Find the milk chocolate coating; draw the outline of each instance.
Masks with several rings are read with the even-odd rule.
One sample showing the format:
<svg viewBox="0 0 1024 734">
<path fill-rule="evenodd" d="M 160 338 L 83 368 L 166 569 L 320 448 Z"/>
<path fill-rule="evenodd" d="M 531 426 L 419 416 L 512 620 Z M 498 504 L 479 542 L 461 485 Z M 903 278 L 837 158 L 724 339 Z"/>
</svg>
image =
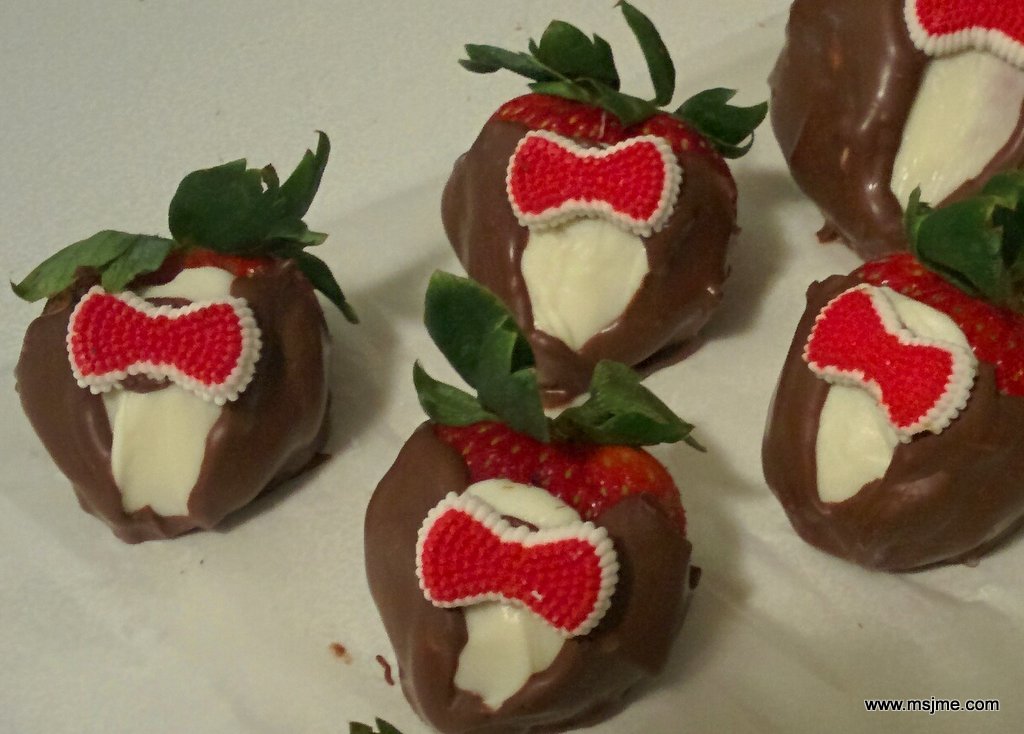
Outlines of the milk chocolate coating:
<svg viewBox="0 0 1024 734">
<path fill-rule="evenodd" d="M 442 198 L 442 217 L 447 236 L 469 276 L 491 290 L 506 304 L 531 344 L 536 360 L 539 379 L 547 404 L 560 404 L 587 390 L 594 366 L 602 359 L 612 359 L 648 372 L 664 364 L 701 330 L 722 298 L 721 287 L 728 273 L 727 250 L 735 229 L 735 185 L 731 178 L 714 166 L 706 155 L 684 150 L 676 155 L 683 172 L 681 190 L 672 215 L 662 230 L 645 239 L 649 271 L 630 303 L 618 319 L 586 342 L 577 352 L 557 338 L 536 329 L 520 262 L 530 233 L 516 219 L 506 193 L 506 173 L 510 157 L 529 128 L 519 123 L 490 119 L 468 152 L 457 161 Z"/>
<path fill-rule="evenodd" d="M 786 43 L 769 78 L 771 119 L 776 137 L 797 184 L 818 205 L 827 221 L 823 232 L 839 236 L 865 259 L 909 248 L 902 221 L 903 209 L 889 187 L 905 126 L 930 59 L 912 44 L 903 16 L 904 0 L 795 0 L 787 26 Z M 976 178 L 965 182 L 940 205 L 975 195 L 993 173 L 1024 165 L 1024 108 L 1020 120 L 1010 140 Z"/>
<path fill-rule="evenodd" d="M 890 571 L 906 571 L 939 563 L 975 560 L 1009 534 L 1024 517 L 1024 399 L 999 393 L 992 364 L 981 363 L 966 409 L 940 434 L 922 433 L 898 447 L 883 478 L 868 483 L 854 496 L 837 504 L 820 500 L 817 484 L 816 445 L 819 419 L 830 385 L 810 371 L 801 355 L 817 314 L 835 296 L 863 281 L 853 276 L 833 276 L 807 289 L 808 306 L 795 332 L 768 415 L 762 455 L 765 477 L 801 537 L 816 547 L 869 568 Z"/>
<path fill-rule="evenodd" d="M 625 705 L 624 696 L 635 685 L 661 671 L 686 610 L 688 595 L 696 580 L 689 566 L 691 547 L 666 516 L 642 495 L 630 496 L 601 515 L 596 522 L 606 528 L 619 556 L 620 578 L 607 615 L 589 635 L 567 640 L 550 667 L 536 674 L 496 711 L 489 710 L 477 695 L 456 688 L 452 682 L 467 635 L 463 610 L 437 608 L 423 598 L 415 572 L 415 551 L 418 530 L 429 510 L 449 492 L 462 493 L 471 482 L 461 456 L 435 436 L 431 424 L 423 424 L 416 430 L 378 486 L 368 506 L 365 523 L 365 557 L 370 588 L 397 657 L 403 690 L 416 713 L 445 734 L 524 734 L 528 732 L 555 731 L 603 720 Z"/>
<path fill-rule="evenodd" d="M 231 295 L 246 299 L 261 330 L 262 348 L 252 381 L 236 401 L 227 403 L 208 435 L 201 470 L 188 501 L 188 515 L 163 517 L 147 507 L 126 514 L 111 468 L 112 433 L 102 398 L 77 385 L 69 364 L 65 341 L 70 314 L 80 297 L 97 281 L 95 277 L 79 279 L 73 288 L 48 302 L 42 315 L 30 323 L 16 370 L 17 385 L 24 411 L 60 470 L 69 478 L 83 509 L 105 521 L 120 539 L 129 543 L 173 537 L 196 528 L 210 529 L 230 513 L 249 503 L 261 492 L 297 474 L 313 460 L 326 438 L 328 392 L 324 371 L 325 320 L 311 286 L 291 262 L 280 261 L 263 274 L 233 280 Z"/>
</svg>

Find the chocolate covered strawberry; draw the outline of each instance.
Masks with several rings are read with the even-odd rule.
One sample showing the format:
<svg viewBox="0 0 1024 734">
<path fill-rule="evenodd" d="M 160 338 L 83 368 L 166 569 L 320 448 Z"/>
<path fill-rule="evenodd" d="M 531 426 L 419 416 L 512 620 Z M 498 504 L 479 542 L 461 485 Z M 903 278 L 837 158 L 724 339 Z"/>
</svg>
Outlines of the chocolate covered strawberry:
<svg viewBox="0 0 1024 734">
<path fill-rule="evenodd" d="M 304 248 L 322 243 L 326 235 L 309 230 L 302 219 L 315 195 L 329 155 L 329 139 L 321 133 L 316 152 L 308 151 L 293 173 L 282 183 L 273 168 L 247 169 L 244 159 L 189 174 L 180 184 L 169 208 L 170 238 L 105 230 L 50 257 L 13 288 L 25 300 L 48 299 L 42 315 L 29 325 L 15 376 L 24 411 L 60 470 L 70 479 L 83 509 L 103 520 L 126 543 L 173 537 L 194 528 L 210 528 L 265 490 L 303 471 L 315 458 L 326 438 L 329 393 L 326 378 L 329 335 L 313 288 L 317 288 L 352 321 L 355 317 L 327 265 Z"/>
<path fill-rule="evenodd" d="M 791 9 L 785 46 L 770 77 L 772 125 L 795 181 L 821 210 L 826 220 L 820 236 L 824 239 L 839 237 L 866 259 L 909 248 L 901 220 L 912 190 L 920 188 L 924 199 L 938 203 L 958 201 L 975 194 L 994 173 L 1021 167 L 1024 155 L 1024 5 L 994 0 L 796 0 Z"/>
<path fill-rule="evenodd" d="M 974 561 L 1014 530 L 1024 516 L 1024 383 L 1024 257 L 1024 172 L 997 174 L 977 197 L 933 210 L 912 194 L 906 219 L 912 251 L 872 261 L 847 276 L 834 276 L 808 289 L 808 308 L 797 330 L 769 414 L 763 453 L 765 476 L 801 536 L 817 547 L 870 568 L 900 572 L 942 562 Z"/>
<path fill-rule="evenodd" d="M 742 108 L 728 105 L 735 91 L 717 88 L 697 94 L 673 111 L 664 110 L 675 94 L 675 70 L 668 51 L 650 20 L 627 2 L 618 3 L 643 51 L 654 87 L 653 100 L 623 93 L 610 47 L 600 36 L 589 37 L 571 24 L 554 20 L 526 54 L 469 44 L 463 67 L 482 74 L 505 68 L 530 78 L 531 93 L 500 105 L 469 151 L 457 161 L 442 198 L 445 231 L 468 274 L 493 292 L 509 307 L 536 354 L 539 381 L 547 404 L 557 404 L 585 391 L 596 363 L 608 358 L 649 371 L 679 355 L 710 318 L 728 271 L 726 256 L 736 222 L 736 186 L 723 157 L 738 157 L 750 148 L 753 132 L 766 113 L 766 105 Z"/>
<path fill-rule="evenodd" d="M 421 403 L 431 420 L 417 429 L 375 491 L 367 510 L 365 533 L 367 573 L 373 595 L 398 658 L 403 688 L 416 713 L 442 732 L 559 730 L 614 714 L 627 690 L 661 670 L 683 617 L 688 595 L 695 582 L 680 495 L 668 471 L 640 446 L 681 440 L 694 444 L 690 428 L 640 384 L 638 377 L 623 365 L 603 360 L 595 369 L 588 399 L 550 419 L 543 411 L 533 354 L 510 314 L 496 298 L 471 281 L 439 273 L 432 278 L 426 297 L 426 326 L 456 371 L 477 391 L 475 396 L 432 379 L 417 363 L 413 377 Z"/>
</svg>

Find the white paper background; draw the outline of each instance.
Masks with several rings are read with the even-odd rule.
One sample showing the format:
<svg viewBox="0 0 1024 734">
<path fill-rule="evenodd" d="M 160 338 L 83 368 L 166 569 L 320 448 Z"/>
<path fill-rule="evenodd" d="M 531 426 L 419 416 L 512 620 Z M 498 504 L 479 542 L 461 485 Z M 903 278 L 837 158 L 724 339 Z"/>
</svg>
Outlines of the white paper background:
<svg viewBox="0 0 1024 734">
<path fill-rule="evenodd" d="M 0 183 L 0 265 L 6 278 L 19 279 L 47 253 L 103 228 L 166 234 L 166 207 L 177 181 L 189 170 L 240 157 L 289 169 L 322 128 L 331 135 L 335 150 L 309 223 L 332 234 L 323 251 L 364 320 L 358 328 L 331 317 L 336 337 L 333 460 L 234 517 L 222 531 L 129 547 L 83 512 L 21 415 L 11 377 L 22 333 L 37 309 L 0 290 L 0 406 L 6 419 L 0 430 L 0 732 L 268 732 L 344 732 L 348 721 L 383 716 L 410 734 L 424 730 L 373 658 L 380 653 L 394 663 L 363 579 L 362 516 L 369 494 L 421 417 L 409 378 L 414 357 L 438 375 L 452 375 L 420 328 L 422 291 L 434 267 L 459 271 L 439 226 L 438 199 L 447 172 L 495 106 L 524 89 L 512 75 L 472 76 L 454 64 L 467 40 L 522 47 L 554 14 L 610 39 L 626 79 L 642 80 L 643 62 L 611 2 L 478 2 L 403 3 L 107 0 L 90 3 L 6 0 L 0 8 L 0 126 L 4 168 Z M 736 163 L 742 228 L 725 303 L 695 356 L 649 379 L 649 385 L 698 428 L 707 456 L 676 447 L 657 449 L 683 490 L 702 582 L 665 676 L 623 714 L 594 732 L 1019 731 L 1024 724 L 1020 572 L 1024 548 L 1018 538 L 973 569 L 959 566 L 903 576 L 869 573 L 819 553 L 798 540 L 760 476 L 760 438 L 767 405 L 809 281 L 856 266 L 851 253 L 813 240 L 819 217 L 789 180 L 767 128 L 753 154 Z M 643 4 L 676 52 L 681 97 L 708 86 L 736 86 L 746 103 L 765 98 L 765 77 L 782 40 L 782 0 L 693 3 L 649 0 Z M 1001 698 L 998 714 L 865 714 L 864 697 Z M 348 663 L 330 653 L 332 641 L 349 648 Z"/>
</svg>

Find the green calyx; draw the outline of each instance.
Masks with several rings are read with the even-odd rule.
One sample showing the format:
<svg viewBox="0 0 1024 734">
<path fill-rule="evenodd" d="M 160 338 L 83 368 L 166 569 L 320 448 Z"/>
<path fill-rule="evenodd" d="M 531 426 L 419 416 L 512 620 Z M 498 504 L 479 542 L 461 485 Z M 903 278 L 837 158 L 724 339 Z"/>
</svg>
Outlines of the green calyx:
<svg viewBox="0 0 1024 734">
<path fill-rule="evenodd" d="M 321 244 L 328 235 L 309 230 L 303 219 L 318 189 L 331 150 L 328 136 L 320 131 L 316 152 L 307 150 L 294 172 L 281 184 L 273 166 L 250 170 L 243 159 L 188 174 L 180 183 L 169 207 L 169 228 L 173 239 L 105 230 L 62 249 L 35 268 L 24 280 L 11 286 L 16 295 L 30 302 L 53 296 L 70 286 L 79 267 L 88 267 L 99 271 L 104 289 L 115 292 L 124 289 L 134 278 L 157 270 L 170 253 L 202 247 L 226 256 L 292 258 L 314 287 L 323 293 L 352 323 L 358 321 L 327 264 L 304 249 Z"/>
<path fill-rule="evenodd" d="M 625 365 L 605 360 L 596 365 L 588 399 L 580 405 L 566 409 L 555 419 L 548 418 L 543 411 L 532 350 L 508 311 L 496 297 L 473 281 L 438 271 L 430 279 L 425 300 L 425 324 L 432 339 L 459 375 L 476 390 L 476 396 L 431 378 L 418 362 L 414 365 L 414 382 L 420 403 L 431 420 L 447 425 L 462 426 L 484 421 L 498 421 L 541 441 L 584 441 L 590 443 L 639 446 L 684 441 L 697 449 L 704 450 L 690 435 L 694 427 L 684 421 L 640 383 L 638 376 Z"/>
<path fill-rule="evenodd" d="M 654 98 L 646 99 L 621 92 L 619 76 L 610 45 L 595 33 L 592 39 L 575 26 L 560 20 L 551 21 L 538 44 L 530 39 L 527 52 L 515 52 L 488 45 L 468 44 L 465 49 L 468 58 L 458 61 L 465 69 L 477 73 L 492 73 L 503 68 L 531 79 L 530 89 L 537 93 L 561 97 L 599 107 L 613 114 L 627 127 L 641 122 L 661 112 L 665 112 L 685 122 L 699 132 L 726 158 L 739 158 L 753 145 L 754 132 L 767 114 L 767 101 L 746 108 L 726 104 L 736 94 L 735 90 L 717 88 L 698 93 L 671 112 L 661 109 L 670 104 L 676 85 L 675 68 L 668 50 L 651 20 L 629 3 L 623 0 L 618 4 L 643 53 L 654 90 Z"/>
<path fill-rule="evenodd" d="M 349 729 L 349 734 L 403 734 L 394 726 L 381 718 L 375 718 L 375 727 L 367 724 L 356 722 L 350 722 Z"/>
<path fill-rule="evenodd" d="M 55 295 L 66 289 L 73 281 L 77 270 L 82 267 L 91 268 L 100 272 L 102 285 L 106 290 L 114 292 L 121 290 L 135 277 L 158 269 L 170 252 L 177 247 L 177 242 L 157 236 L 137 235 L 111 230 L 105 230 L 68 246 L 53 255 L 38 266 L 20 283 L 10 283 L 15 295 L 27 301 L 32 302 Z"/>
<path fill-rule="evenodd" d="M 914 190 L 904 216 L 911 250 L 920 262 L 968 294 L 1019 312 L 1024 312 L 1024 171 L 1015 170 L 994 175 L 977 196 L 936 209 L 920 201 L 920 189 Z"/>
</svg>

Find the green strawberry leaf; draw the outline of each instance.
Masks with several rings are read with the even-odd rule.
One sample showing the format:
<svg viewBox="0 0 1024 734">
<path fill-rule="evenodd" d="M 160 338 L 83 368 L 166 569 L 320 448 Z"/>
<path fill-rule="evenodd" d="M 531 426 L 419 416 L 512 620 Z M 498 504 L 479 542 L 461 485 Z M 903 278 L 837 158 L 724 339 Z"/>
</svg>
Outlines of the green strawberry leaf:
<svg viewBox="0 0 1024 734">
<path fill-rule="evenodd" d="M 625 445 L 647 445 L 683 441 L 700 450 L 705 450 L 691 436 L 693 426 L 682 420 L 640 383 L 639 377 L 625 365 L 605 360 L 597 364 L 590 388 L 590 397 L 582 405 L 566 409 L 554 421 L 546 417 L 542 408 L 532 351 L 504 305 L 494 296 L 472 280 L 436 271 L 428 284 L 425 302 L 425 324 L 435 343 L 464 380 L 477 390 L 478 398 L 431 378 L 417 362 L 414 366 L 414 382 L 421 405 L 433 421 L 448 425 L 463 426 L 486 420 L 498 420 L 519 431 L 546 443 L 553 440 Z"/>
<path fill-rule="evenodd" d="M 517 349 L 521 353 L 526 340 L 510 317 L 501 322 L 493 331 L 481 336 L 479 362 L 474 386 L 477 390 L 480 402 L 488 410 L 500 416 L 502 421 L 516 430 L 543 441 L 549 440 L 548 422 L 544 413 L 531 353 L 528 366 L 517 366 Z"/>
<path fill-rule="evenodd" d="M 534 93 L 556 96 L 595 106 L 615 115 L 625 127 L 640 123 L 657 114 L 671 102 L 676 84 L 676 72 L 669 52 L 655 26 L 647 16 L 625 0 L 621 0 L 618 4 L 643 53 L 654 90 L 654 99 L 648 100 L 620 92 L 620 80 L 611 48 L 606 40 L 595 34 L 592 39 L 577 27 L 563 21 L 552 21 L 545 30 L 539 44 L 530 39 L 527 52 L 514 52 L 488 45 L 470 44 L 465 46 L 467 58 L 458 62 L 465 68 L 474 73 L 490 73 L 505 69 L 530 79 L 529 87 Z M 696 128 L 726 158 L 737 158 L 745 154 L 753 144 L 753 131 L 763 120 L 767 111 L 767 102 L 748 107 L 738 107 L 726 104 L 735 94 L 734 90 L 712 88 L 689 99 L 672 114 Z"/>
<path fill-rule="evenodd" d="M 531 43 L 531 52 L 538 61 L 567 78 L 591 78 L 617 90 L 620 82 L 610 47 L 606 42 L 596 36 L 593 41 L 577 27 L 563 21 L 554 20 L 550 23 L 541 38 L 539 45 Z"/>
<path fill-rule="evenodd" d="M 301 220 L 293 219 L 292 220 L 282 221 L 274 225 L 267 234 L 268 240 L 281 240 L 291 244 L 296 244 L 302 247 L 317 246 L 323 243 L 327 238 L 327 234 L 313 231 Z"/>
<path fill-rule="evenodd" d="M 921 201 L 921 189 L 918 187 L 912 191 L 906 208 L 904 214 L 904 227 L 909 240 L 912 245 L 917 241 L 917 232 L 921 224 L 925 219 L 934 209 L 926 202 Z"/>
<path fill-rule="evenodd" d="M 302 219 L 317 192 L 330 154 L 329 138 L 319 131 L 316 152 L 307 150 L 299 164 L 282 185 L 273 166 L 250 170 L 243 159 L 188 174 L 180 183 L 169 207 L 169 227 L 174 239 L 107 230 L 69 246 L 47 259 L 11 289 L 29 302 L 54 295 L 70 286 L 79 267 L 100 270 L 104 289 L 114 292 L 124 289 L 135 277 L 157 270 L 172 251 L 202 246 L 226 255 L 293 258 L 314 287 L 338 307 L 349 321 L 356 324 L 357 318 L 326 263 L 302 249 L 323 243 L 328 235 L 310 230 Z"/>
<path fill-rule="evenodd" d="M 272 240 L 285 240 L 305 246 L 321 243 L 326 235 L 310 232 L 302 220 L 318 189 L 330 152 L 329 138 L 322 132 L 318 132 L 317 152 L 307 151 L 293 172 L 282 185 L 274 168 L 249 169 L 244 159 L 190 173 L 180 183 L 169 207 L 169 225 L 173 238 L 185 245 L 206 247 L 225 254 L 254 256 L 265 255 L 274 247 Z"/>
<path fill-rule="evenodd" d="M 482 408 L 477 398 L 459 389 L 441 382 L 430 376 L 417 360 L 414 364 L 413 379 L 419 402 L 430 419 L 443 425 L 460 426 L 470 425 L 482 421 L 498 421 L 498 417 Z"/>
<path fill-rule="evenodd" d="M 163 249 L 165 256 L 175 244 L 170 240 L 155 236 L 131 234 L 112 230 L 104 230 L 90 237 L 63 248 L 38 266 L 18 284 L 11 283 L 13 292 L 26 301 L 32 302 L 55 295 L 71 285 L 79 268 L 93 268 L 104 274 L 104 280 L 126 283 L 136 275 L 155 270 L 160 264 L 151 267 L 155 254 Z M 114 272 L 107 277 L 105 271 L 112 268 Z"/>
<path fill-rule="evenodd" d="M 550 81 L 558 79 L 559 75 L 543 64 L 531 54 L 516 52 L 511 52 L 494 46 L 475 44 L 468 44 L 464 47 L 468 59 L 458 61 L 461 66 L 474 73 L 493 73 L 503 68 L 536 81 Z"/>
<path fill-rule="evenodd" d="M 267 188 L 265 195 L 264 182 L 276 180 L 276 175 L 267 178 L 260 169 L 248 169 L 244 158 L 215 167 L 192 172 L 181 181 L 169 207 L 169 228 L 174 239 L 187 245 L 206 247 L 217 252 L 239 254 L 256 254 L 272 225 L 282 218 L 284 206 L 279 206 L 275 212 L 275 198 L 280 202 L 279 189 Z"/>
<path fill-rule="evenodd" d="M 318 131 L 318 142 L 316 152 L 307 150 L 297 167 L 280 188 L 280 194 L 285 204 L 285 213 L 291 218 L 300 220 L 307 212 L 319 188 L 330 153 L 330 142 L 328 137 L 323 131 Z"/>
<path fill-rule="evenodd" d="M 355 324 L 359 322 L 357 314 L 348 302 L 328 265 L 318 257 L 297 248 L 287 251 L 288 255 L 282 254 L 282 256 L 292 257 L 299 268 L 307 278 L 315 289 L 319 291 L 332 303 L 338 308 L 350 323 Z"/>
<path fill-rule="evenodd" d="M 109 292 L 120 292 L 137 276 L 153 272 L 160 268 L 170 251 L 176 246 L 174 242 L 163 238 L 140 236 L 135 243 L 102 270 L 101 283 L 102 287 Z"/>
<path fill-rule="evenodd" d="M 691 125 L 714 145 L 725 158 L 739 158 L 751 149 L 754 141 L 754 131 L 763 121 L 767 113 L 767 102 L 747 107 L 738 107 L 727 103 L 736 95 L 736 90 L 721 88 L 713 88 L 701 92 L 687 99 L 673 114 Z"/>
<path fill-rule="evenodd" d="M 280 180 L 275 168 L 272 164 L 266 164 L 260 171 L 261 179 L 268 190 L 274 191 L 280 188 Z M 308 150 L 306 154 L 310 154 Z"/>
<path fill-rule="evenodd" d="M 633 370 L 617 362 L 602 360 L 596 367 L 591 381 L 589 398 L 581 405 L 566 409 L 553 421 L 552 434 L 563 440 L 585 440 L 592 443 L 623 445 L 649 445 L 682 441 L 701 451 L 706 450 L 690 435 L 694 427 L 682 420 L 658 398 L 640 383 L 639 377 Z"/>
<path fill-rule="evenodd" d="M 597 70 L 595 77 L 617 91 L 620 89 L 621 81 L 616 66 L 612 49 L 607 40 L 595 33 L 593 37 L 593 44 L 595 60 L 594 66 Z M 603 68 L 604 74 L 600 73 Z"/>
<path fill-rule="evenodd" d="M 402 734 L 398 729 L 386 721 L 376 717 L 375 721 L 376 731 L 373 726 L 357 722 L 350 722 L 349 734 Z"/>
<path fill-rule="evenodd" d="M 656 28 L 648 17 L 625 0 L 621 0 L 618 4 L 641 49 L 646 61 L 656 97 L 651 101 L 657 108 L 669 104 L 674 94 L 676 82 L 674 65 L 669 52 Z"/>
<path fill-rule="evenodd" d="M 935 209 L 920 201 L 920 190 L 914 191 L 907 206 L 905 221 L 912 252 L 926 266 L 972 296 L 983 298 L 997 305 L 1024 312 L 1024 172 L 1015 170 L 995 175 L 977 196 Z"/>
<path fill-rule="evenodd" d="M 547 440 L 548 431 L 536 379 L 532 351 L 509 313 L 498 299 L 473 281 L 443 272 L 434 272 L 426 292 L 424 322 L 432 339 L 460 376 L 477 391 L 482 409 L 497 415 L 512 428 L 542 440 Z"/>
</svg>

